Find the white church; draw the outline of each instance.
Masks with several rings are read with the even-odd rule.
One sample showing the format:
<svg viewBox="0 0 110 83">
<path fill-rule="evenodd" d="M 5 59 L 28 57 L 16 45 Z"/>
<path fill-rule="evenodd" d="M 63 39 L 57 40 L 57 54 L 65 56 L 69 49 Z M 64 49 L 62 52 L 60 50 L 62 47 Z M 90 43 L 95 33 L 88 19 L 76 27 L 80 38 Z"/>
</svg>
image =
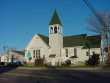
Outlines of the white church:
<svg viewBox="0 0 110 83">
<path fill-rule="evenodd" d="M 99 35 L 87 36 L 87 34 L 74 35 L 70 36 L 63 36 L 63 27 L 56 11 L 57 10 L 55 10 L 51 20 L 48 27 L 49 31 L 49 37 L 39 34 L 38 33 L 34 35 L 32 39 L 28 44 L 25 49 L 25 58 L 27 63 L 35 64 L 35 60 L 41 58 L 45 59 L 45 64 L 51 65 L 54 66 L 64 64 L 67 60 L 71 61 L 71 64 L 76 65 L 86 64 L 85 63 L 85 62 L 92 54 L 96 53 L 100 54 L 100 50 L 103 43 L 101 39 L 101 36 Z"/>
</svg>

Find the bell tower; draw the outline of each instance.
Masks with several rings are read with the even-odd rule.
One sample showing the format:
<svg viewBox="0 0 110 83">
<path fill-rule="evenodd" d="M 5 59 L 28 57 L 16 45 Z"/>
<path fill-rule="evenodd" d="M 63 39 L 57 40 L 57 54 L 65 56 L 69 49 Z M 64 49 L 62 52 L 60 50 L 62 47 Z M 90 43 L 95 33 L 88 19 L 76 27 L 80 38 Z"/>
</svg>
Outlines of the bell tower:
<svg viewBox="0 0 110 83">
<path fill-rule="evenodd" d="M 55 8 L 54 13 L 51 20 L 49 24 L 49 45 L 51 49 L 50 54 L 55 54 L 57 57 L 57 55 L 61 55 L 61 49 L 63 46 L 63 30 L 62 32 L 63 28 L 63 27 L 61 23 L 58 15 L 56 11 L 56 10 Z"/>
</svg>

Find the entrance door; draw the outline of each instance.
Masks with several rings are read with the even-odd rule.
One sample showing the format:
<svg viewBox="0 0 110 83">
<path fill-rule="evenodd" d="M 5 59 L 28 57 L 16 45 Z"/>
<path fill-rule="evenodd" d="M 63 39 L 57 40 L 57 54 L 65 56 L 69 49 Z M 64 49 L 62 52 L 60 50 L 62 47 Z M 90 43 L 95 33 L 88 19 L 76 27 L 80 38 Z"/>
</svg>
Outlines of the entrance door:
<svg viewBox="0 0 110 83">
<path fill-rule="evenodd" d="M 53 58 L 52 57 L 51 66 L 55 66 L 55 58 Z"/>
</svg>

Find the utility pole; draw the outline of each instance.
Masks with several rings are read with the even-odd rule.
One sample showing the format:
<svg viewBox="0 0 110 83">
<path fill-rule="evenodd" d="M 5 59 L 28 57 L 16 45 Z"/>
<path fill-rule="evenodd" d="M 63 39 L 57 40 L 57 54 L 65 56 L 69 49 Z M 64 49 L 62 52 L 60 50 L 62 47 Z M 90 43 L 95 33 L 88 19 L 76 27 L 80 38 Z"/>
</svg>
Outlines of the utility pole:
<svg viewBox="0 0 110 83">
<path fill-rule="evenodd" d="M 3 47 L 4 51 L 6 50 L 5 54 L 6 52 L 7 54 L 6 59 L 7 57 L 7 64 L 9 61 L 10 53 L 9 55 L 10 50 L 8 46 L 5 46 Z M 6 49 L 7 47 L 7 51 Z"/>
<path fill-rule="evenodd" d="M 108 64 L 110 64 L 110 60 L 109 47 L 109 38 L 108 27 L 109 27 L 108 22 L 109 22 L 108 19 L 109 21 L 107 11 L 106 9 L 106 36 L 107 42 L 107 46 L 108 54 L 107 52 L 108 60 Z"/>
<path fill-rule="evenodd" d="M 107 10 L 106 13 L 105 17 L 106 15 L 105 20 L 105 22 L 95 10 L 89 1 L 90 0 L 83 0 L 89 8 L 99 21 L 102 26 L 104 30 L 104 34 L 105 32 L 104 36 L 106 40 L 107 44 L 106 42 L 107 46 L 108 53 L 107 57 L 108 55 L 108 63 L 110 66 L 110 59 L 109 46 L 109 36 L 108 27 L 109 27 L 108 23 L 108 19 Z M 103 32 L 101 32 L 101 35 L 103 35 Z"/>
</svg>

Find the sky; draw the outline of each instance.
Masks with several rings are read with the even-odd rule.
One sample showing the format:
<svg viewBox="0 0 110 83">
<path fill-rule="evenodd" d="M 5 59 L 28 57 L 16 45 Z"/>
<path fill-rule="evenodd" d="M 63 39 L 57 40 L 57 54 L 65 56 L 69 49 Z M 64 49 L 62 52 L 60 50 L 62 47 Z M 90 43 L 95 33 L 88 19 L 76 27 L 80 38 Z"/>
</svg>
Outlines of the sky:
<svg viewBox="0 0 110 83">
<path fill-rule="evenodd" d="M 91 11 L 84 2 L 83 0 L 0 0 L 0 54 L 5 52 L 3 48 L 5 46 L 7 46 L 9 48 L 15 48 L 18 50 L 24 50 L 26 46 L 35 34 L 37 33 L 48 36 L 49 34 L 48 29 L 48 25 L 50 21 L 53 14 L 55 7 L 56 9 L 60 19 L 63 26 L 63 35 L 66 36 L 73 35 L 86 34 L 91 35 L 95 35 L 95 33 L 89 31 L 87 28 L 89 25 L 86 20 L 90 17 L 92 13 Z M 107 10 L 110 12 L 110 0 L 89 0 L 90 2 L 93 6 L 96 11 Z"/>
</svg>

